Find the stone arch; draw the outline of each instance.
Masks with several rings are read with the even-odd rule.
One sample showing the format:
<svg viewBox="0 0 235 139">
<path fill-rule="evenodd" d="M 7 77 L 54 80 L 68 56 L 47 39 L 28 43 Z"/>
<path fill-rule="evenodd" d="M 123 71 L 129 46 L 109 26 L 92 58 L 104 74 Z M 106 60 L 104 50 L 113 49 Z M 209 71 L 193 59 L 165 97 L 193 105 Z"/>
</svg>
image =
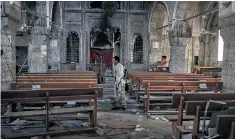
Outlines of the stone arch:
<svg viewBox="0 0 235 139">
<path fill-rule="evenodd" d="M 168 36 L 168 27 L 159 30 L 155 30 L 158 28 L 168 24 L 169 20 L 169 13 L 167 5 L 165 2 L 156 2 L 155 1 L 154 6 L 151 12 L 149 24 L 149 30 L 150 40 L 149 38 L 150 47 L 148 53 L 149 65 L 151 66 L 158 61 L 160 61 L 162 56 L 167 56 L 167 59 L 169 59 L 170 55 L 170 46 Z"/>
<path fill-rule="evenodd" d="M 186 18 L 194 16 L 198 7 L 199 3 L 199 1 L 178 1 L 180 2 L 176 2 L 173 14 L 172 25 L 172 27 L 177 26 L 177 25 L 182 23 L 182 21 L 176 20 L 179 19 L 186 19 Z M 187 20 L 189 21 L 183 22 L 183 24 L 186 28 L 187 27 L 192 27 L 192 20 Z"/>
<path fill-rule="evenodd" d="M 62 5 L 61 1 L 50 1 L 49 4 L 49 12 L 48 10 L 49 14 L 49 18 L 52 19 L 53 11 L 53 7 L 57 5 L 55 4 L 58 4 L 60 16 L 61 18 L 62 19 Z M 61 21 L 60 19 L 60 24 L 62 24 L 62 20 Z"/>
<path fill-rule="evenodd" d="M 54 2 L 53 3 L 52 8 L 52 12 L 50 20 L 51 20 L 51 32 L 52 38 L 58 38 L 58 36 L 60 31 L 61 21 L 60 23 L 61 17 L 59 10 L 60 11 L 59 3 L 60 2 L 56 1 Z"/>
<path fill-rule="evenodd" d="M 204 66 L 221 66 L 222 64 L 222 62 L 219 63 L 217 60 L 218 54 L 218 39 L 219 41 L 218 30 L 220 30 L 216 27 L 218 27 L 218 16 L 219 12 L 217 11 L 206 15 L 205 24 L 204 28 L 208 31 L 215 33 L 218 33 L 215 35 L 207 34 L 200 38 L 206 38 L 204 39 L 205 51 L 205 57 Z M 207 11 L 210 10 L 217 8 L 218 8 L 219 4 L 218 2 L 211 2 L 208 7 Z"/>
<path fill-rule="evenodd" d="M 164 2 L 166 1 L 163 1 L 159 2 L 154 2 L 154 5 L 152 9 L 151 9 L 149 21 L 148 28 L 149 32 L 150 30 L 151 22 L 153 15 L 154 11 L 156 10 L 156 6 L 160 3 L 164 5 L 166 9 L 168 18 L 168 22 L 169 20 L 169 14 L 168 5 Z"/>
</svg>

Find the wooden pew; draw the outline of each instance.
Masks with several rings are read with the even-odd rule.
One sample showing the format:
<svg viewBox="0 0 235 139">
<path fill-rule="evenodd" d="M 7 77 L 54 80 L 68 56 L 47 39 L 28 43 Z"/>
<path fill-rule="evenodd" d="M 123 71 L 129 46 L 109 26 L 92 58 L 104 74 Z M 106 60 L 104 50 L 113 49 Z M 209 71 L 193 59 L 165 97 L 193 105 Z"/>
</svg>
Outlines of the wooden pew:
<svg viewBox="0 0 235 139">
<path fill-rule="evenodd" d="M 54 72 L 40 73 L 28 73 L 18 74 L 20 77 L 21 75 L 25 76 L 30 75 L 28 76 L 33 75 L 96 75 L 98 74 L 92 71 L 79 71 L 81 72 L 77 71 L 75 72 Z"/>
<path fill-rule="evenodd" d="M 234 134 L 232 130 L 233 126 L 232 128 L 232 123 L 235 122 L 235 115 L 218 115 L 217 120 L 216 126 L 216 130 L 217 134 L 218 134 L 224 138 L 229 138 L 229 137 L 231 133 Z"/>
<path fill-rule="evenodd" d="M 166 93 L 169 95 L 171 95 L 175 93 L 171 91 L 180 91 L 180 93 L 187 93 L 185 92 L 189 90 L 202 91 L 214 91 L 215 94 L 219 90 L 218 86 L 220 86 L 221 82 L 206 82 L 188 81 L 176 81 L 170 82 L 166 81 L 166 82 L 163 81 L 159 82 L 155 81 L 153 82 L 149 82 L 143 85 L 146 89 L 146 93 L 147 95 L 145 99 L 145 107 L 146 113 L 151 112 L 149 113 L 154 113 L 154 111 L 149 111 L 150 101 L 151 100 L 165 100 L 164 99 L 164 97 L 156 96 L 156 99 L 155 98 L 151 98 L 151 94 L 160 95 L 161 95 L 163 94 L 164 93 L 159 91 L 167 91 Z M 202 84 L 206 84 L 207 88 L 200 88 L 199 85 Z M 166 98 L 167 98 L 169 102 L 172 98 L 171 96 L 167 96 L 169 97 L 165 97 Z"/>
<path fill-rule="evenodd" d="M 160 75 L 162 74 L 157 75 L 151 74 L 147 74 L 149 75 L 136 75 L 131 78 L 133 83 L 136 81 L 140 80 L 138 79 L 142 77 L 143 79 L 143 77 L 148 78 L 156 77 L 159 78 L 172 78 L 170 77 L 178 78 L 182 78 L 195 77 L 193 78 L 200 77 L 209 77 L 211 76 L 207 76 L 198 74 L 191 74 L 193 75 L 189 74 L 188 75 L 186 74 L 187 75 L 179 74 L 174 74 Z"/>
<path fill-rule="evenodd" d="M 16 76 L 16 80 L 21 79 L 32 79 L 30 80 L 37 79 L 97 79 L 97 76 Z"/>
<path fill-rule="evenodd" d="M 76 88 L 85 88 L 96 87 L 97 85 L 97 75 L 94 74 L 94 72 L 86 71 L 84 72 L 62 72 L 42 73 L 31 73 L 24 75 L 17 76 L 15 82 L 11 83 L 11 89 L 14 90 L 32 90 L 33 88 L 37 90 L 38 89 L 42 90 L 49 89 L 57 89 Z M 65 103 L 62 101 L 52 101 L 56 104 L 57 103 Z M 87 103 L 89 101 L 78 101 L 82 103 L 85 102 Z M 39 87 L 37 86 L 34 85 L 39 85 Z"/>
<path fill-rule="evenodd" d="M 57 135 L 62 134 L 66 134 L 71 133 L 66 130 L 57 131 L 50 131 L 48 124 L 50 120 L 49 115 L 55 116 L 56 115 L 64 114 L 77 113 L 88 113 L 90 117 L 90 119 L 91 127 L 83 128 L 79 128 L 75 130 L 71 130 L 71 132 L 75 133 L 79 133 L 88 132 L 94 131 L 97 124 L 97 99 L 98 97 L 103 95 L 103 88 L 95 88 L 72 89 L 56 90 L 42 90 L 20 91 L 3 91 L 1 92 L 2 98 L 1 105 L 5 105 L 10 102 L 13 103 L 23 103 L 26 101 L 44 101 L 44 102 L 46 106 L 46 110 L 28 111 L 16 112 L 6 113 L 2 115 L 1 114 L 1 118 L 17 118 L 45 116 L 46 118 L 41 120 L 46 120 L 46 132 L 42 130 L 41 132 L 33 133 L 27 133 L 25 134 L 20 132 L 24 129 L 20 129 L 19 134 L 13 134 L 13 135 L 6 133 L 5 135 L 2 131 L 2 138 L 25 138 L 34 136 Z M 75 99 L 94 99 L 94 101 L 93 106 L 90 106 L 78 108 L 72 108 L 50 109 L 49 106 L 51 97 L 52 98 L 58 100 L 66 100 L 71 97 Z"/>
<path fill-rule="evenodd" d="M 184 101 L 196 101 L 207 100 L 205 101 L 212 100 L 235 100 L 235 94 L 231 93 L 200 93 L 200 96 L 199 93 L 189 93 L 185 94 L 173 94 L 172 97 L 172 107 L 174 108 L 178 108 L 179 104 L 180 106 L 180 100 L 182 96 L 184 99 Z"/>
<path fill-rule="evenodd" d="M 143 88 L 143 84 L 146 84 L 148 82 L 157 82 L 164 81 L 162 82 L 169 81 L 201 81 L 214 82 L 221 81 L 216 78 L 196 78 L 192 77 L 186 78 L 177 78 L 171 77 L 173 78 L 147 78 L 149 79 L 145 78 L 140 78 L 138 83 L 137 86 L 139 92 L 142 86 Z"/>
<path fill-rule="evenodd" d="M 191 93 L 193 94 L 173 94 L 173 98 L 172 105 L 174 107 L 178 107 L 178 115 L 176 120 L 176 116 L 166 116 L 166 118 L 170 120 L 172 123 L 172 132 L 174 136 L 177 136 L 176 131 L 177 130 L 183 134 L 187 134 L 192 132 L 192 130 L 187 130 L 182 126 L 182 122 L 184 121 L 193 120 L 193 119 L 198 121 L 198 116 L 197 119 L 193 116 L 191 115 L 201 115 L 203 110 L 203 112 L 204 112 L 206 104 L 208 100 L 217 100 L 221 101 L 226 102 L 226 106 L 235 106 L 235 94 L 225 93 L 225 94 L 201 93 L 200 94 L 196 93 Z M 216 111 L 220 111 L 221 109 L 220 110 L 221 106 L 218 110 L 218 105 L 210 106 L 210 108 L 208 113 Z M 185 107 L 186 104 L 186 114 L 187 115 L 183 116 L 183 110 Z M 196 107 L 197 105 L 200 109 L 198 114 L 194 112 L 196 112 Z M 195 128 L 194 128 L 195 132 L 199 129 Z M 178 137 L 179 139 L 179 135 L 178 133 Z M 198 126 L 197 122 L 196 125 Z"/>
<path fill-rule="evenodd" d="M 31 81 L 36 82 L 97 82 L 97 79 L 58 79 L 54 78 L 56 79 L 17 79 L 16 82 L 33 82 Z"/>
<path fill-rule="evenodd" d="M 145 80 L 159 80 L 174 81 L 198 81 L 202 80 L 209 81 L 217 81 L 221 80 L 217 78 L 213 78 L 206 76 L 152 76 L 148 77 L 144 76 L 143 77 L 139 77 L 138 80 L 137 85 L 144 81 Z M 134 83 L 136 83 L 135 81 Z"/>
<path fill-rule="evenodd" d="M 162 78 L 169 79 L 169 80 L 173 78 L 175 79 L 176 78 L 200 78 L 198 79 L 203 78 L 210 78 L 210 76 L 203 76 L 205 75 L 201 76 L 202 75 L 197 76 L 196 74 L 192 75 L 186 75 L 174 74 L 176 75 L 172 74 L 168 74 L 170 75 L 138 75 L 133 77 L 131 82 L 133 85 L 134 86 L 138 85 L 139 81 L 140 83 L 141 78 L 150 79 Z"/>
<path fill-rule="evenodd" d="M 32 90 L 32 87 L 36 85 L 40 85 L 40 89 L 48 89 L 65 88 L 85 88 L 96 87 L 97 85 L 97 83 L 95 82 L 29 82 L 25 83 L 23 82 L 20 82 L 16 83 L 11 83 L 11 90 Z"/>
<path fill-rule="evenodd" d="M 198 130 L 200 129 L 200 118 L 201 120 L 205 120 L 203 117 L 204 117 L 204 111 L 199 108 L 201 108 L 198 104 L 196 110 L 194 119 L 193 128 L 188 128 L 184 126 L 176 126 L 176 139 L 181 139 L 182 137 L 182 135 L 192 133 L 192 138 L 202 138 L 204 134 L 202 132 L 206 130 L 207 129 L 201 130 L 203 131 Z M 225 119 L 223 118 L 224 123 L 218 123 L 218 119 L 216 124 L 219 125 L 220 128 L 217 128 L 217 134 L 215 134 L 216 136 L 221 135 L 225 138 L 228 138 L 230 129 L 231 126 L 229 126 L 232 120 L 233 121 L 234 121 L 234 117 L 235 115 L 226 115 L 227 117 L 227 119 Z M 208 108 L 207 115 L 208 117 L 206 118 L 208 121 L 212 113 L 216 113 L 221 111 L 223 105 L 220 105 L 221 110 L 217 108 L 216 110 L 210 107 Z M 229 109 L 235 111 L 234 102 Z M 205 128 L 207 127 L 205 126 L 204 125 L 204 121 L 203 122 L 202 126 Z M 219 105 L 215 103 L 213 104 L 218 106 L 216 107 L 219 107 Z M 221 116 L 223 117 L 224 115 L 218 115 L 218 118 Z M 230 104 L 226 104 L 225 106 L 230 106 Z M 187 109 L 186 110 L 187 112 Z M 226 131 L 227 130 L 229 131 Z"/>
<path fill-rule="evenodd" d="M 214 67 L 195 67 L 193 71 L 195 73 L 199 74 L 212 75 L 214 77 L 219 77 L 221 76 L 217 73 L 221 73 L 222 72 L 222 68 Z"/>
<path fill-rule="evenodd" d="M 16 75 L 19 76 L 98 76 L 94 73 L 87 73 L 73 74 L 37 74 L 33 73 L 35 74 L 28 74 Z"/>
<path fill-rule="evenodd" d="M 232 122 L 231 127 L 229 139 L 235 139 L 235 122 Z"/>
<path fill-rule="evenodd" d="M 177 74 L 162 72 L 129 72 L 128 74 L 128 78 L 134 80 L 136 80 L 133 78 L 137 78 L 134 76 L 140 76 L 138 77 L 143 76 L 148 76 L 148 75 L 152 76 L 157 75 L 155 76 L 159 75 L 162 76 L 167 75 L 165 76 L 170 75 L 190 75 L 199 76 L 197 75 L 201 76 L 199 75 L 201 74 L 197 74 L 185 73 Z M 203 76 L 205 75 L 200 75 Z"/>
<path fill-rule="evenodd" d="M 136 90 L 133 89 L 134 92 L 135 90 L 135 97 L 136 95 L 137 101 L 141 101 L 140 96 L 141 98 L 143 94 L 144 96 L 146 88 L 143 87 L 143 85 L 148 83 L 149 81 L 149 83 L 160 82 L 178 81 L 200 81 L 215 82 L 220 81 L 216 79 L 218 78 L 193 78 L 195 77 L 189 78 L 173 78 L 175 77 L 167 79 L 163 78 L 155 78 L 157 79 L 153 78 L 155 79 L 149 78 L 151 79 L 140 78 L 140 80 L 138 84 L 137 83 L 137 88 Z M 217 88 L 221 88 L 220 86 Z"/>
<path fill-rule="evenodd" d="M 166 75 L 137 75 L 133 77 L 131 83 L 132 83 L 132 87 L 135 87 L 139 85 L 137 84 L 140 84 L 141 79 L 167 79 L 171 80 L 181 78 L 199 78 L 197 79 L 211 78 L 210 76 L 206 76 L 202 75 L 204 76 L 200 75 L 198 76 L 195 74 L 191 75 L 191 74 L 186 75 L 182 74 L 183 75 L 179 74 L 170 74 Z M 133 90 L 135 90 L 134 88 Z"/>
</svg>

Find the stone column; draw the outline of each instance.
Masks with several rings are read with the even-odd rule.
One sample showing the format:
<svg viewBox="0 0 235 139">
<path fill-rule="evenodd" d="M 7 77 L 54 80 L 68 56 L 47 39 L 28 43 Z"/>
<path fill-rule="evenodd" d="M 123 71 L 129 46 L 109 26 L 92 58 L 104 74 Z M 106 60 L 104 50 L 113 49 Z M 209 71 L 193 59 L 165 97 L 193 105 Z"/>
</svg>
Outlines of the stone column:
<svg viewBox="0 0 235 139">
<path fill-rule="evenodd" d="M 36 4 L 36 13 L 38 16 L 39 17 L 35 20 L 33 29 L 32 30 L 32 44 L 29 45 L 29 72 L 32 73 L 43 73 L 47 72 L 48 68 L 47 59 L 48 56 L 47 51 L 48 41 L 46 25 L 46 2 L 44 1 L 37 1 Z"/>
<path fill-rule="evenodd" d="M 232 15 L 221 18 L 220 16 L 220 21 L 221 33 L 224 43 L 223 59 L 222 68 L 222 74 L 223 88 L 223 92 L 226 93 L 228 92 L 235 93 L 235 13 L 232 14 Z"/>
<path fill-rule="evenodd" d="M 189 40 L 188 38 L 174 37 L 170 37 L 169 41 L 170 39 L 171 50 L 170 55 L 171 53 L 169 67 L 170 68 L 170 72 L 175 73 L 186 73 L 185 67 L 187 66 L 186 63 L 185 59 L 186 51 L 186 47 Z"/>
<path fill-rule="evenodd" d="M 17 28 L 19 28 L 21 24 L 20 19 L 21 21 L 21 2 L 15 2 L 17 1 L 12 2 L 2 1 L 1 4 L 1 50 L 3 50 L 3 55 L 1 55 L 1 90 L 4 91 L 10 90 L 10 83 L 14 81 L 16 74 L 16 50 L 15 43 Z"/>
<path fill-rule="evenodd" d="M 1 57 L 1 90 L 3 91 L 10 90 L 10 83 L 14 81 L 16 74 L 16 51 L 15 42 L 17 26 L 17 23 L 7 17 L 1 17 L 1 49 L 3 50 L 3 54 Z"/>
<path fill-rule="evenodd" d="M 174 25 L 174 27 L 173 28 L 169 30 L 169 40 L 171 48 L 170 56 L 170 60 L 169 65 L 170 72 L 175 73 L 186 73 L 185 66 L 187 66 L 186 64 L 185 57 L 186 51 L 186 47 L 190 40 L 191 36 L 191 31 L 187 29 L 187 27 L 184 22 L 177 21 Z"/>
</svg>

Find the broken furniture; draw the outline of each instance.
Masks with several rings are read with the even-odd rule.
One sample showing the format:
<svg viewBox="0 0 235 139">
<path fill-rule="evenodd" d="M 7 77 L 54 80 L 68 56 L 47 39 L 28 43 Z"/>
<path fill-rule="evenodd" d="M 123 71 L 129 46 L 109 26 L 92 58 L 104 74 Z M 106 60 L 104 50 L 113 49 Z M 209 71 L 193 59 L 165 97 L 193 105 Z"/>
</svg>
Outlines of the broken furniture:
<svg viewBox="0 0 235 139">
<path fill-rule="evenodd" d="M 199 123 L 202 118 L 201 116 L 204 116 L 204 111 L 206 107 L 207 102 L 210 100 L 221 101 L 226 103 L 226 106 L 235 106 L 235 94 L 227 93 L 187 93 L 183 94 L 173 94 L 172 106 L 176 108 L 178 107 L 178 116 L 173 116 L 175 117 L 170 116 L 166 116 L 167 119 L 172 122 L 172 129 L 173 135 L 177 138 L 181 138 L 182 135 L 187 134 L 193 133 L 194 136 L 198 134 L 199 127 Z M 210 117 L 211 113 L 218 111 L 222 111 L 221 110 L 220 104 L 213 104 L 215 105 L 211 105 L 208 112 L 208 116 Z M 194 119 L 194 125 L 193 129 L 186 129 L 182 124 L 183 121 L 190 121 Z M 183 110 L 185 107 L 185 115 L 183 115 Z M 208 119 L 208 117 L 205 118 Z M 196 119 L 197 122 L 195 122 Z"/>
<path fill-rule="evenodd" d="M 9 135 L 4 133 L 2 129 L 2 138 L 21 138 L 37 136 L 52 135 L 58 135 L 65 134 L 89 132 L 94 131 L 97 124 L 97 101 L 98 97 L 102 97 L 103 93 L 103 89 L 95 87 L 96 88 L 89 88 L 71 89 L 49 90 L 31 90 L 25 91 L 21 90 L 15 91 L 2 91 L 1 94 L 2 94 L 1 103 L 2 105 L 6 105 L 10 103 L 13 104 L 17 104 L 18 112 L 9 112 L 1 115 L 2 119 L 7 118 L 14 118 L 39 117 L 43 117 L 42 120 L 46 122 L 45 128 L 45 132 L 35 133 L 31 132 L 26 134 L 21 133 L 17 134 Z M 89 114 L 90 118 L 90 127 L 83 128 L 79 128 L 75 130 L 69 131 L 65 129 L 58 131 L 50 130 L 49 126 L 50 118 L 51 116 L 56 117 L 55 115 L 68 114 L 72 113 L 85 113 Z M 88 106 L 83 107 L 67 108 L 63 108 L 57 109 L 53 108 L 49 108 L 50 101 L 56 101 L 77 100 L 81 100 L 83 99 L 95 100 L 94 102 Z M 25 103 L 29 103 L 38 102 L 45 103 L 45 110 L 25 111 L 20 111 L 21 105 Z"/>
</svg>

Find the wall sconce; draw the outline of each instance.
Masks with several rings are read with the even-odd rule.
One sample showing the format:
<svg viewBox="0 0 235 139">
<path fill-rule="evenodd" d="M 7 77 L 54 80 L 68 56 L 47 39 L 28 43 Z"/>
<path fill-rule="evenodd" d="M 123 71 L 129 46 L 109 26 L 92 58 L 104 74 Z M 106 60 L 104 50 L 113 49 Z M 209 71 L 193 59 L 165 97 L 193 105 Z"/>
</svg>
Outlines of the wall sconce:
<svg viewBox="0 0 235 139">
<path fill-rule="evenodd" d="M 159 42 L 154 41 L 153 43 L 152 41 L 152 47 L 156 49 L 160 48 L 159 47 Z"/>
</svg>

